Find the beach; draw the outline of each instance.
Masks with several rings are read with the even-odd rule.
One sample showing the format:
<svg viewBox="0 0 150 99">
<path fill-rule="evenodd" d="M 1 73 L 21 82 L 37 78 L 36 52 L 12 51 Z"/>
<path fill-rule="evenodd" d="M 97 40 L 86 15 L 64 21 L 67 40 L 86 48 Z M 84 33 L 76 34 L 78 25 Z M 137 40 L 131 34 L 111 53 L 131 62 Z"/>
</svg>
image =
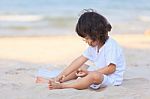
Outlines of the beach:
<svg viewBox="0 0 150 99">
<path fill-rule="evenodd" d="M 32 0 L 14 0 L 11 3 L 10 0 L 2 0 L 0 4 L 0 99 L 111 99 L 149 99 L 150 87 L 150 45 L 150 4 L 148 0 L 113 0 L 68 0 L 36 0 L 36 2 Z M 125 71 L 123 84 L 120 86 L 110 86 L 106 88 L 97 90 L 93 90 L 89 89 L 81 90 L 72 89 L 50 90 L 48 88 L 48 84 L 38 84 L 35 82 L 37 75 L 38 70 L 41 69 L 53 70 L 58 69 L 62 70 L 68 66 L 76 57 L 80 56 L 83 52 L 88 46 L 75 32 L 75 30 L 78 19 L 82 14 L 84 9 L 92 9 L 97 12 L 105 16 L 108 20 L 112 26 L 112 30 L 110 34 L 120 45 L 123 49 L 126 61 L 126 71 Z M 87 62 L 87 64 L 92 64 L 91 62 Z"/>
<path fill-rule="evenodd" d="M 53 90 L 49 90 L 47 84 L 39 84 L 35 83 L 36 75 L 39 68 L 54 69 L 56 68 L 63 69 L 69 65 L 71 61 L 83 53 L 83 51 L 87 48 L 87 44 L 81 38 L 76 35 L 64 36 L 42 36 L 20 37 L 1 37 L 0 40 L 0 95 L 1 99 L 60 99 L 111 99 L 149 99 L 150 95 L 149 96 L 150 90 L 150 56 L 149 58 L 150 52 L 150 36 L 142 34 L 115 34 L 111 35 L 123 48 L 126 60 L 126 70 L 123 83 L 121 86 L 111 86 L 104 89 L 94 90 L 89 89 L 83 90 L 69 89 Z"/>
</svg>

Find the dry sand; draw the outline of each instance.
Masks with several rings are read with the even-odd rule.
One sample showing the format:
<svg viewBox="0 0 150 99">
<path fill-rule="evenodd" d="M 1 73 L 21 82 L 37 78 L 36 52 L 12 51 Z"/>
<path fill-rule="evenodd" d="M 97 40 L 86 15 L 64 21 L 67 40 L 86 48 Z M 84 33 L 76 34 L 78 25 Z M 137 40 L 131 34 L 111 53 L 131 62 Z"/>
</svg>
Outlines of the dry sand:
<svg viewBox="0 0 150 99">
<path fill-rule="evenodd" d="M 93 91 L 89 89 L 83 90 L 70 89 L 52 90 L 48 90 L 47 84 L 35 84 L 35 74 L 38 69 L 42 67 L 51 69 L 56 68 L 65 68 L 73 59 L 81 54 L 87 46 L 82 40 L 82 39 L 76 36 L 70 36 L 36 37 L 26 37 L 0 38 L 0 99 L 149 99 L 150 97 L 149 93 L 150 93 L 150 53 L 150 37 L 142 35 L 112 35 L 114 39 L 116 39 L 124 49 L 126 59 L 127 63 L 127 68 L 126 70 L 123 84 L 121 86 L 113 87 L 108 87 L 102 90 Z"/>
</svg>

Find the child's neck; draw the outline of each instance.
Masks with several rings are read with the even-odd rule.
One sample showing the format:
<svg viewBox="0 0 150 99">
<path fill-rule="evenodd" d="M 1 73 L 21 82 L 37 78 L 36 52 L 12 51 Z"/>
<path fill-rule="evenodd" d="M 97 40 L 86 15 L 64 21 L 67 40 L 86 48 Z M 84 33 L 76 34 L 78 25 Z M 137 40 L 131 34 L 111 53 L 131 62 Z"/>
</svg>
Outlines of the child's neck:
<svg viewBox="0 0 150 99">
<path fill-rule="evenodd" d="M 100 42 L 98 45 L 97 53 L 99 53 L 99 50 L 104 44 Z"/>
</svg>

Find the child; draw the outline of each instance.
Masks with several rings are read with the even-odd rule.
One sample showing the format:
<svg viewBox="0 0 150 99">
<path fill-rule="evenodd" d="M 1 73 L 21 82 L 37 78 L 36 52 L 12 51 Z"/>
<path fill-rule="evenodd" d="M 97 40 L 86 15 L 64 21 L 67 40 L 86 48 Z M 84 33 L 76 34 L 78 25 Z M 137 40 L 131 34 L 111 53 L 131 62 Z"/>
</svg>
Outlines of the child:
<svg viewBox="0 0 150 99">
<path fill-rule="evenodd" d="M 123 80 L 123 75 L 125 68 L 125 61 L 124 59 L 122 50 L 115 40 L 108 36 L 108 32 L 111 31 L 111 26 L 105 17 L 95 12 L 90 10 L 86 10 L 80 17 L 77 23 L 76 27 L 76 31 L 77 33 L 80 37 L 84 38 L 85 42 L 88 43 L 89 47 L 84 51 L 82 55 L 77 58 L 65 69 L 56 77 L 52 80 L 49 81 L 49 89 L 61 89 L 66 88 L 85 89 L 89 87 L 94 89 L 98 89 L 103 87 L 110 86 L 121 85 L 121 84 Z M 88 61 L 88 60 L 92 61 L 95 65 L 96 66 L 89 66 L 84 63 Z M 64 83 L 64 82 L 75 79 L 72 83 Z"/>
</svg>

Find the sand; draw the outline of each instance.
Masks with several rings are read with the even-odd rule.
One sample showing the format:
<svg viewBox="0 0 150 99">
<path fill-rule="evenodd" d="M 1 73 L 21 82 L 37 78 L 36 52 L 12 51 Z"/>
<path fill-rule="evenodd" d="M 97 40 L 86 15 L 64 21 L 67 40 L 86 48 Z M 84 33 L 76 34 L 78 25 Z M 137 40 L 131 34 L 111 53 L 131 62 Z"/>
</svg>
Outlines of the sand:
<svg viewBox="0 0 150 99">
<path fill-rule="evenodd" d="M 127 64 L 127 68 L 124 76 L 124 80 L 122 86 L 112 87 L 108 87 L 104 89 L 98 90 L 96 91 L 88 89 L 84 90 L 69 89 L 53 90 L 48 90 L 47 84 L 35 84 L 35 74 L 39 68 L 47 68 L 51 69 L 58 68 L 65 68 L 73 59 L 81 54 L 87 46 L 80 37 L 76 36 L 64 36 L 42 37 L 12 37 L 0 38 L 0 95 L 1 99 L 149 99 L 150 95 L 149 96 L 150 90 L 150 55 L 150 37 L 143 35 L 134 35 L 125 34 L 123 35 L 112 35 L 112 37 L 118 41 L 124 50 Z"/>
</svg>

